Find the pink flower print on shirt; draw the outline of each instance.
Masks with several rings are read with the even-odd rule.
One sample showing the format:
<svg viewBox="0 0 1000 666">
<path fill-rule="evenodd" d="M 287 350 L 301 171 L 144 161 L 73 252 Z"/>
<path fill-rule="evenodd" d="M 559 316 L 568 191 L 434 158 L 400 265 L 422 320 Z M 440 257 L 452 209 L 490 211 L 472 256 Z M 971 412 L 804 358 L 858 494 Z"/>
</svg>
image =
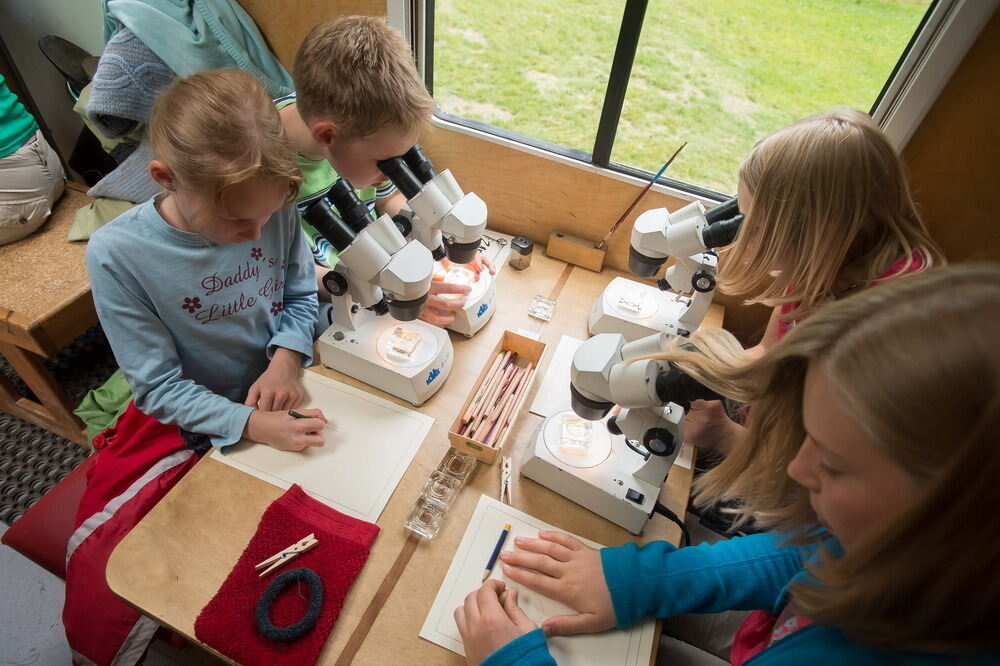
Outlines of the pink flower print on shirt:
<svg viewBox="0 0 1000 666">
<path fill-rule="evenodd" d="M 262 248 L 255 248 L 257 247 L 251 249 L 251 257 L 256 260 L 260 261 L 263 257 L 263 253 Z"/>
<path fill-rule="evenodd" d="M 272 302 L 271 309 L 271 314 L 276 315 L 283 311 L 283 304 L 282 300 L 277 302 Z"/>
<path fill-rule="evenodd" d="M 181 307 L 187 310 L 192 314 L 201 308 L 200 297 L 195 297 L 191 298 L 185 297 L 184 302 Z"/>
</svg>

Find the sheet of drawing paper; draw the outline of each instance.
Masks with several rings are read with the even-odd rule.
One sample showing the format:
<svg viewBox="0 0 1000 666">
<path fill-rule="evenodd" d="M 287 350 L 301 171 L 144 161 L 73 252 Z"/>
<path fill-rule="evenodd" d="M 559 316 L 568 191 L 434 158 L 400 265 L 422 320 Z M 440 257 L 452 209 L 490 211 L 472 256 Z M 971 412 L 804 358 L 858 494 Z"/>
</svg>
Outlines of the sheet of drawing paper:
<svg viewBox="0 0 1000 666">
<path fill-rule="evenodd" d="M 487 496 L 482 495 L 419 635 L 426 639 L 464 656 L 464 648 L 453 617 L 453 610 L 463 603 L 466 595 L 480 586 L 484 569 L 505 523 L 510 523 L 512 528 L 503 548 L 512 550 L 515 537 L 536 537 L 539 531 L 558 529 Z M 550 638 L 548 642 L 550 651 L 557 663 L 577 666 L 619 664 L 630 666 L 648 665 L 652 653 L 656 621 L 647 619 L 626 630 L 616 630 L 595 634 Z M 574 613 L 571 609 L 553 600 L 528 590 L 504 577 L 499 563 L 492 571 L 491 578 L 503 579 L 508 586 L 519 590 L 519 605 L 537 625 L 551 616 Z M 601 547 L 592 541 L 580 539 L 592 547 Z"/>
<path fill-rule="evenodd" d="M 303 384 L 307 395 L 299 409 L 321 408 L 331 423 L 324 430 L 325 446 L 308 448 L 299 452 L 281 451 L 260 443 L 244 440 L 227 449 L 224 454 L 217 450 L 212 454 L 216 459 L 282 488 L 298 483 L 310 495 L 349 515 L 375 523 L 434 422 L 433 418 L 306 369 L 303 375 Z"/>
<path fill-rule="evenodd" d="M 570 373 L 573 357 L 575 353 L 583 341 L 563 334 L 560 339 L 533 402 L 529 407 L 529 411 L 545 418 L 559 412 L 571 410 L 570 397 Z"/>
</svg>

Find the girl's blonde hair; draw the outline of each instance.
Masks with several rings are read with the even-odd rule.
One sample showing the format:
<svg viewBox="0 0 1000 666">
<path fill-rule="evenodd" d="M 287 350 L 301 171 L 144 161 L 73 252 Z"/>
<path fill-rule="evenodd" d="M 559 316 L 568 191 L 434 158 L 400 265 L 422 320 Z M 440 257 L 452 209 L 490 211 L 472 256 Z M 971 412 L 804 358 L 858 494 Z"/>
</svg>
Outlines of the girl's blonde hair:
<svg viewBox="0 0 1000 666">
<path fill-rule="evenodd" d="M 278 112 L 263 86 L 253 74 L 237 69 L 225 69 L 198 73 L 175 81 L 157 98 L 151 111 L 147 130 L 153 154 L 170 168 L 177 182 L 184 187 L 210 194 L 218 210 L 224 213 L 223 196 L 227 188 L 257 176 L 285 178 L 289 181 L 289 202 L 294 201 L 301 179 L 295 152 L 287 141 Z"/>
<path fill-rule="evenodd" d="M 802 394 L 808 368 L 818 363 L 850 415 L 878 447 L 922 483 L 923 493 L 906 513 L 839 559 L 823 551 L 818 562 L 807 566 L 815 580 L 794 585 L 789 592 L 795 612 L 818 623 L 834 625 L 858 642 L 896 650 L 955 652 L 999 646 L 995 623 L 1000 614 L 1000 544 L 993 515 L 1000 502 L 1000 389 L 1000 264 L 967 264 L 905 277 L 824 307 L 796 328 L 762 359 L 749 360 L 733 337 L 718 329 L 696 333 L 690 340 L 701 353 L 677 350 L 661 355 L 690 375 L 727 397 L 752 402 L 751 416 L 743 438 L 729 457 L 697 482 L 697 500 L 701 505 L 729 498 L 741 502 L 740 517 L 794 536 L 793 542 L 825 541 L 806 490 L 790 479 L 786 471 L 806 436 L 802 421 Z"/>
<path fill-rule="evenodd" d="M 733 245 L 724 254 L 718 282 L 725 293 L 751 295 L 747 302 L 774 306 L 786 303 L 799 304 L 784 317 L 789 320 L 803 317 L 827 300 L 836 300 L 871 283 L 901 257 L 906 259 L 905 273 L 915 252 L 920 254 L 924 267 L 943 262 L 942 254 L 916 211 L 899 157 L 877 125 L 865 113 L 845 107 L 808 117 L 761 140 L 741 162 L 739 177 L 753 199 L 751 206 L 742 208 L 746 219 Z"/>
</svg>

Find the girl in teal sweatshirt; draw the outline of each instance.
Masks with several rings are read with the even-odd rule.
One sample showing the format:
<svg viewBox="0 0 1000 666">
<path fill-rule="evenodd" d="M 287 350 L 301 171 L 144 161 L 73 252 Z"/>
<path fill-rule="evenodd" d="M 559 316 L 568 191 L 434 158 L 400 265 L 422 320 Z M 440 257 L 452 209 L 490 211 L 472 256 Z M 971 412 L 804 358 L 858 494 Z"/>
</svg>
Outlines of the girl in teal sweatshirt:
<svg viewBox="0 0 1000 666">
<path fill-rule="evenodd" d="M 545 638 L 626 627 L 644 617 L 737 610 L 753 610 L 735 635 L 730 659 L 734 665 L 835 664 L 1000 664 L 1000 575 L 1000 545 L 993 516 L 1000 497 L 1000 349 L 994 338 L 1000 327 L 1000 264 L 937 268 L 830 304 L 793 330 L 782 344 L 755 361 L 744 357 L 736 341 L 723 331 L 704 331 L 693 338 L 699 352 L 670 351 L 664 356 L 686 373 L 726 396 L 753 403 L 754 415 L 739 448 L 699 482 L 699 503 L 738 498 L 742 503 L 741 521 L 752 519 L 773 531 L 679 550 L 664 542 L 595 550 L 562 533 L 540 533 L 538 539 L 515 539 L 517 550 L 502 553 L 504 574 L 511 580 L 577 609 L 578 614 L 549 618 L 537 629 L 518 607 L 516 590 L 506 591 L 502 582 L 490 580 L 454 612 L 470 664 L 553 664 Z"/>
</svg>

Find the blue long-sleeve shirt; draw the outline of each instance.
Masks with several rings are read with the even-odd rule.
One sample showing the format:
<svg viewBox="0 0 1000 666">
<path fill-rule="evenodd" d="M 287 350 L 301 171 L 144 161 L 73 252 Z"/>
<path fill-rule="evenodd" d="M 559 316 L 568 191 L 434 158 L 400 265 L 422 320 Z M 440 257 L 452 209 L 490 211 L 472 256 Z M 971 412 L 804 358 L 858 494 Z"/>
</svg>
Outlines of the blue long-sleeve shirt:
<svg viewBox="0 0 1000 666">
<path fill-rule="evenodd" d="M 601 550 L 602 568 L 610 591 L 618 629 L 629 626 L 647 615 L 664 618 L 683 613 L 709 613 L 730 610 L 764 609 L 777 614 L 786 603 L 785 592 L 791 583 L 805 575 L 804 562 L 815 555 L 816 547 L 789 547 L 775 532 L 735 538 L 717 543 L 677 549 L 665 542 L 653 542 L 642 547 L 631 544 Z M 995 656 L 973 658 L 890 653 L 867 649 L 851 642 L 834 627 L 812 624 L 796 631 L 745 662 L 747 666 L 788 666 L 812 663 L 847 664 L 862 666 L 908 666 L 950 664 L 1000 664 Z M 555 662 L 548 651 L 543 632 L 539 629 L 522 636 L 499 649 L 482 662 L 481 666 L 553 666 Z"/>
<path fill-rule="evenodd" d="M 262 228 L 260 240 L 210 247 L 201 236 L 168 226 L 151 200 L 132 209 L 97 231 L 90 239 L 87 252 L 88 271 L 97 312 L 117 360 L 132 389 L 137 407 L 157 420 L 208 435 L 216 448 L 238 442 L 253 408 L 243 404 L 250 386 L 261 376 L 278 346 L 302 353 L 304 366 L 310 364 L 317 299 L 312 256 L 304 241 L 293 204 L 283 207 Z"/>
</svg>

